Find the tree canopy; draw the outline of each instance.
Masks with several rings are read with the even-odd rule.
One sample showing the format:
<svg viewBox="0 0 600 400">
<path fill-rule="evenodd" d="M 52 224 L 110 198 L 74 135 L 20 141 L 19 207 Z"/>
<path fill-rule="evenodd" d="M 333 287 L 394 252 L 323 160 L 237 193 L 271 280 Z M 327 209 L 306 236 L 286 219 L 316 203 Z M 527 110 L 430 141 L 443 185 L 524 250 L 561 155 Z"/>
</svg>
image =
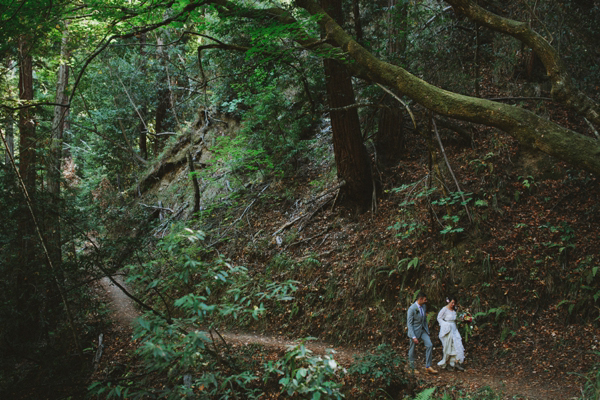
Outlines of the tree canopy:
<svg viewBox="0 0 600 400">
<path fill-rule="evenodd" d="M 228 229 L 207 240 L 204 232 L 162 223 L 165 213 L 177 216 L 190 209 L 189 217 L 201 220 L 223 204 L 236 205 L 239 198 L 264 184 L 236 224 L 267 188 L 267 179 L 291 179 L 308 164 L 321 175 L 337 178 L 333 190 L 317 180 L 310 182 L 328 195 L 339 189 L 333 201 L 357 215 L 377 209 L 387 179 L 401 169 L 402 162 L 424 148 L 427 179 L 441 178 L 439 154 L 458 191 L 451 193 L 442 181 L 443 203 L 430 202 L 429 209 L 444 208 L 442 236 L 462 233 L 451 206 L 463 205 L 465 219 L 474 222 L 438 131 L 438 124 L 471 144 L 475 136 L 503 132 L 516 140 L 523 151 L 548 154 L 554 163 L 600 177 L 599 30 L 597 3 L 573 0 L 505 2 L 493 0 L 322 0 L 267 1 L 219 0 L 0 0 L 0 127 L 3 149 L 0 177 L 3 193 L 1 204 L 6 213 L 0 238 L 0 270 L 7 278 L 0 288 L 0 318 L 10 322 L 0 334 L 0 340 L 18 346 L 18 354 L 37 355 L 56 335 L 73 337 L 77 354 L 85 353 L 78 339 L 96 330 L 85 327 L 86 284 L 125 267 L 135 253 L 140 260 L 131 270 L 135 284 L 163 300 L 138 336 L 147 342 L 140 356 L 154 359 L 147 367 L 161 370 L 184 358 L 180 373 L 200 363 L 192 348 L 220 367 L 222 361 L 183 327 L 172 328 L 186 316 L 198 326 L 217 316 L 258 318 L 265 308 L 247 301 L 258 297 L 277 308 L 297 286 L 291 279 L 263 290 L 244 286 L 249 271 L 229 265 L 225 257 L 212 257 L 211 250 L 226 241 Z M 182 166 L 187 166 L 194 189 L 193 202 L 174 189 L 174 210 L 164 204 L 129 206 L 160 180 Z M 151 255 L 167 266 L 138 255 L 146 231 Z M 438 229 L 406 224 L 402 235 Z M 199 290 L 191 284 L 217 276 L 217 282 Z M 181 278 L 188 293 L 182 298 L 173 283 Z M 167 354 L 157 351 L 155 338 L 173 351 Z M 238 386 L 250 385 L 251 378 L 240 373 Z M 420 145 L 407 145 L 407 137 L 414 134 Z M 416 265 L 410 260 L 404 271 L 409 277 Z M 436 184 L 419 193 L 428 198 Z M 222 293 L 223 303 L 208 303 Z M 414 187 L 414 182 L 401 182 L 402 188 Z M 599 299 L 590 289 L 586 299 Z M 201 205 L 201 196 L 213 197 Z"/>
</svg>

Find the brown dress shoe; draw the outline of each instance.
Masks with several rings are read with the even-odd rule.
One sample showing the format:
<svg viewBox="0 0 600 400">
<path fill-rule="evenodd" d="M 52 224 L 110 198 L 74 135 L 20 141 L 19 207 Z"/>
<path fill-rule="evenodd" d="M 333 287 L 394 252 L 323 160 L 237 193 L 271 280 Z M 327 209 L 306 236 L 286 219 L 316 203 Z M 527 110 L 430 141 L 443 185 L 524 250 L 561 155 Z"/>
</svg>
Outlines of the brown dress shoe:
<svg viewBox="0 0 600 400">
<path fill-rule="evenodd" d="M 424 369 L 426 370 L 426 371 L 431 374 L 436 374 L 439 372 L 437 371 L 431 367 L 428 367 Z"/>
</svg>

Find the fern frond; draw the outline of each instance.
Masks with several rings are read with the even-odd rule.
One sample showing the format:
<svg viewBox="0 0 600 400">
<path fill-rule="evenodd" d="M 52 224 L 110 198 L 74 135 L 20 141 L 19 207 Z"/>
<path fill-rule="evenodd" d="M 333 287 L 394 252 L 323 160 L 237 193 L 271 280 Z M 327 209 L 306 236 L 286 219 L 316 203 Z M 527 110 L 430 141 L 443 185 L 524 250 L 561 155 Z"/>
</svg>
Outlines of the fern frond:
<svg viewBox="0 0 600 400">
<path fill-rule="evenodd" d="M 428 400 L 432 399 L 432 396 L 434 392 L 436 389 L 434 386 L 433 388 L 429 388 L 422 391 L 423 392 L 418 393 L 414 400 Z"/>
</svg>

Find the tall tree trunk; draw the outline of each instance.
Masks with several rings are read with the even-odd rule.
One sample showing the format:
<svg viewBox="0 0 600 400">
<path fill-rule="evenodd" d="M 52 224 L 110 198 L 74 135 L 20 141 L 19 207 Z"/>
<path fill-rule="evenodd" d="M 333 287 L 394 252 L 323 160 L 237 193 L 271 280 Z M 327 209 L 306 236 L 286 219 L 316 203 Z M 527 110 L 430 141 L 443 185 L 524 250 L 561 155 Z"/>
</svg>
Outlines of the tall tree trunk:
<svg viewBox="0 0 600 400">
<path fill-rule="evenodd" d="M 4 123 L 5 135 L 5 139 L 7 143 L 7 149 L 5 149 L 5 155 L 4 160 L 8 170 L 10 168 L 10 164 L 11 154 L 14 158 L 14 122 L 15 124 L 14 116 L 12 111 L 6 111 L 6 118 Z M 7 71 L 10 71 L 5 79 L 13 79 L 15 76 L 15 69 L 14 60 L 7 58 L 6 63 Z M 5 98 L 13 100 L 14 91 L 10 84 L 6 88 Z"/>
<path fill-rule="evenodd" d="M 389 100 L 384 103 L 390 107 L 381 109 L 379 116 L 379 121 L 377 133 L 375 137 L 375 145 L 377 152 L 377 160 L 384 165 L 391 165 L 398 160 L 404 149 L 404 138 L 402 128 L 402 115 L 398 107 L 398 102 L 393 99 Z M 407 43 L 406 38 L 408 26 L 407 25 L 408 2 L 400 2 L 397 0 L 388 0 L 388 12 L 386 17 L 387 23 L 388 45 L 387 47 L 388 59 L 399 61 L 404 61 Z"/>
<path fill-rule="evenodd" d="M 380 113 L 378 129 L 376 137 L 375 145 L 377 152 L 378 160 L 384 165 L 391 165 L 397 161 L 402 155 L 404 148 L 404 136 L 402 126 L 403 119 L 401 113 L 396 104 L 390 101 L 391 106 L 397 108 L 383 108 Z"/>
<path fill-rule="evenodd" d="M 363 39 L 363 32 L 362 25 L 360 17 L 360 13 L 359 0 L 353 0 L 353 13 L 355 32 L 357 42 L 361 43 Z"/>
<path fill-rule="evenodd" d="M 373 191 L 373 182 L 371 174 L 370 159 L 363 143 L 358 115 L 356 108 L 342 109 L 355 103 L 355 98 L 351 78 L 344 65 L 333 59 L 324 59 L 324 65 L 325 77 L 333 136 L 333 145 L 338 177 L 339 181 L 345 181 L 346 185 L 341 190 L 341 199 L 356 205 L 360 211 L 366 210 L 371 203 Z M 322 0 L 323 6 L 339 21 L 342 17 L 341 0 Z"/>
<path fill-rule="evenodd" d="M 143 159 L 146 160 L 148 159 L 147 148 L 147 126 L 144 120 L 147 110 L 147 106 L 144 95 L 142 96 L 143 100 L 140 109 L 140 116 L 139 114 L 140 121 L 138 126 L 139 134 L 139 144 L 140 154 Z M 146 74 L 146 52 L 145 48 L 146 42 L 146 34 L 142 33 L 140 36 L 140 45 L 141 67 L 142 74 L 145 76 Z"/>
<path fill-rule="evenodd" d="M 407 39 L 406 41 L 408 26 L 408 1 L 400 1 L 400 5 L 398 0 L 388 0 L 388 12 L 386 15 L 386 19 L 388 30 L 388 44 L 387 49 L 388 55 L 392 60 L 403 59 L 407 45 Z"/>
<path fill-rule="evenodd" d="M 60 214 L 62 209 L 60 188 L 62 168 L 61 169 L 62 157 L 63 134 L 68 114 L 68 108 L 57 105 L 54 109 L 54 113 L 52 123 L 52 138 L 50 146 L 47 168 L 47 185 L 50 196 L 51 205 L 48 213 L 46 234 L 49 256 L 56 270 L 60 270 L 62 257 L 61 248 L 61 239 Z M 57 76 L 56 98 L 55 104 L 68 104 L 68 98 L 66 91 L 69 75 L 69 68 L 67 62 L 69 55 L 67 46 L 68 34 L 66 28 L 64 30 L 61 45 L 61 58 L 63 62 L 60 64 Z"/>
<path fill-rule="evenodd" d="M 36 252 L 34 247 L 35 243 L 35 227 L 28 209 L 23 200 L 18 222 L 19 240 L 17 274 L 17 292 L 20 297 L 17 301 L 17 305 L 20 321 L 18 330 L 20 339 L 27 339 L 36 332 L 31 325 L 36 325 L 39 317 L 37 311 L 39 307 L 36 300 L 37 276 L 33 272 L 33 266 Z M 25 107 L 20 110 L 18 125 L 20 138 L 19 143 L 19 173 L 22 178 L 23 183 L 31 198 L 35 198 L 36 186 L 36 132 L 33 108 Z M 19 99 L 25 104 L 33 101 L 33 65 L 28 40 L 24 37 L 20 37 L 18 44 L 19 68 Z"/>
<path fill-rule="evenodd" d="M 160 135 L 164 132 L 168 131 L 170 126 L 168 123 L 167 117 L 170 103 L 169 98 L 169 91 L 168 86 L 160 85 L 157 94 L 157 105 L 155 113 L 155 130 L 157 135 L 154 141 L 154 153 L 156 158 L 164 145 L 165 139 L 164 141 L 165 136 Z M 167 54 L 164 50 L 164 43 L 162 37 L 157 37 L 157 56 L 163 69 L 169 68 L 166 61 Z M 166 82 L 168 75 L 165 70 L 161 72 L 159 82 Z"/>
<path fill-rule="evenodd" d="M 5 125 L 5 138 L 7 142 L 8 149 L 5 154 L 5 165 L 10 166 L 10 156 L 13 155 L 14 157 L 14 123 L 11 113 L 7 117 Z"/>
<path fill-rule="evenodd" d="M 36 124 L 34 118 L 33 108 L 29 107 L 25 107 L 19 111 L 20 157 L 19 171 L 24 181 L 27 188 L 32 195 L 35 190 L 36 174 L 36 143 L 35 130 Z M 33 75 L 32 58 L 29 52 L 28 44 L 25 38 L 19 39 L 19 55 L 20 59 L 19 78 L 19 99 L 26 103 L 33 100 Z"/>
</svg>

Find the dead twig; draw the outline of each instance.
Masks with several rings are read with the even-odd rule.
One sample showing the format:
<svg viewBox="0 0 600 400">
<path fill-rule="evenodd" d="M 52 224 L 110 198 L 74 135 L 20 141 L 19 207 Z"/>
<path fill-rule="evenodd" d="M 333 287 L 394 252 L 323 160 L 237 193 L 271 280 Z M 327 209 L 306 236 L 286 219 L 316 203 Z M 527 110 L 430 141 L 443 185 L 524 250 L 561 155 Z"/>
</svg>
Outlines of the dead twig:
<svg viewBox="0 0 600 400">
<path fill-rule="evenodd" d="M 444 149 L 434 118 L 432 118 L 433 125 L 435 134 L 441 150 L 442 154 L 444 158 L 449 171 L 455 183 L 459 193 L 463 201 L 466 212 L 470 223 L 474 222 L 473 221 L 472 217 L 469 210 L 464 194 L 452 169 Z"/>
<path fill-rule="evenodd" d="M 329 203 L 332 199 L 330 198 L 331 199 L 327 199 L 319 204 L 307 217 L 305 214 L 305 220 L 302 225 L 298 228 L 298 231 L 301 231 L 312 218 L 316 213 L 322 209 L 325 205 Z"/>
<path fill-rule="evenodd" d="M 297 221 L 305 217 L 303 216 L 305 215 L 301 215 L 297 217 L 283 225 L 283 226 L 273 233 L 272 236 L 274 236 L 276 235 L 287 228 L 292 225 Z"/>
<path fill-rule="evenodd" d="M 268 183 L 255 197 L 252 202 L 248 205 L 240 216 L 231 224 L 229 226 L 219 237 L 219 238 L 207 247 L 211 247 L 220 242 L 220 241 L 227 233 L 227 232 L 241 220 L 247 212 L 252 206 L 260 197 L 265 190 L 270 187 L 271 183 Z"/>
<path fill-rule="evenodd" d="M 143 203 L 139 203 L 139 205 L 143 206 L 143 207 L 155 209 L 163 211 L 167 211 L 171 213 L 175 212 L 174 211 L 173 209 L 165 207 L 149 205 L 147 205 Z"/>
<path fill-rule="evenodd" d="M 300 244 L 306 242 L 308 242 L 325 234 L 331 229 L 331 227 L 327 227 L 326 229 L 319 233 L 308 238 L 297 241 L 286 246 L 284 249 L 285 250 L 292 246 Z"/>
<path fill-rule="evenodd" d="M 103 341 L 103 333 L 100 333 L 98 341 L 98 347 L 95 356 L 93 360 L 93 370 L 96 371 L 99 365 L 100 360 L 102 355 L 104 346 Z"/>
</svg>

